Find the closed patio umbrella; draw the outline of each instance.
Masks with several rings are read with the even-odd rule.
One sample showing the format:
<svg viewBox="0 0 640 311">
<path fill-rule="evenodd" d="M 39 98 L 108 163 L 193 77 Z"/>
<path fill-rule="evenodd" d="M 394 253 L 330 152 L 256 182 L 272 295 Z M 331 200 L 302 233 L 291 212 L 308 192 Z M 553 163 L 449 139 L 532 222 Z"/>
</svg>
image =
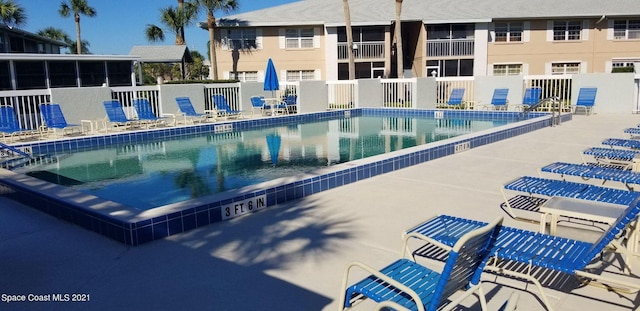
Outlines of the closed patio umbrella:
<svg viewBox="0 0 640 311">
<path fill-rule="evenodd" d="M 271 58 L 269 58 L 266 69 L 265 74 L 265 76 L 263 88 L 265 91 L 272 91 L 272 93 L 277 90 L 279 90 L 279 83 L 277 73 L 275 67 Z"/>
</svg>

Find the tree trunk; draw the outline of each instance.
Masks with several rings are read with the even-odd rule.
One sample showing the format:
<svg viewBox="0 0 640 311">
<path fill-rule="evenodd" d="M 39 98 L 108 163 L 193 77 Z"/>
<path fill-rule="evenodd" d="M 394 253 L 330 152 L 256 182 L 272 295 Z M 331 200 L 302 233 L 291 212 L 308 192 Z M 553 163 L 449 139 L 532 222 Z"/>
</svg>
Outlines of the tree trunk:
<svg viewBox="0 0 640 311">
<path fill-rule="evenodd" d="M 397 72 L 398 78 L 404 78 L 403 50 L 402 46 L 401 21 L 401 16 L 402 4 L 403 0 L 396 0 L 396 15 L 395 28 L 396 46 L 397 68 Z"/>
<path fill-rule="evenodd" d="M 80 15 L 77 13 L 75 13 L 75 17 L 76 29 L 76 36 L 77 40 L 76 45 L 76 50 L 77 54 L 82 54 L 82 42 L 81 38 L 80 19 Z"/>
<path fill-rule="evenodd" d="M 348 0 L 343 0 L 343 4 L 345 17 L 346 29 L 347 40 L 348 64 L 349 80 L 355 80 L 355 65 L 353 45 L 354 45 L 353 40 L 353 36 L 351 22 L 349 5 Z"/>
<path fill-rule="evenodd" d="M 209 40 L 210 48 L 209 46 L 210 54 L 210 78 L 213 80 L 218 80 L 217 59 L 215 45 L 215 18 L 210 10 L 207 15 L 207 23 L 209 34 Z"/>
</svg>

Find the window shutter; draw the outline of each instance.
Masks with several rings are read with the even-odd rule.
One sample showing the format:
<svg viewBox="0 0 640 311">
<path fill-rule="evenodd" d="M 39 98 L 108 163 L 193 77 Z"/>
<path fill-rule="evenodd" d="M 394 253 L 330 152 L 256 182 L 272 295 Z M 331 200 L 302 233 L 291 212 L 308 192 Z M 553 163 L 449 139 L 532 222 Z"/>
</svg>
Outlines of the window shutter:
<svg viewBox="0 0 640 311">
<path fill-rule="evenodd" d="M 552 63 L 548 62 L 546 63 L 545 64 L 545 75 L 551 75 L 552 73 Z"/>
<path fill-rule="evenodd" d="M 613 67 L 612 65 L 612 61 L 606 61 L 605 64 L 605 73 L 609 73 L 611 72 Z"/>
<path fill-rule="evenodd" d="M 230 72 L 228 71 L 224 71 L 223 74 L 223 76 L 225 80 L 229 80 L 230 78 Z"/>
<path fill-rule="evenodd" d="M 263 70 L 259 70 L 257 73 L 257 79 L 259 82 L 263 82 L 264 81 L 264 77 L 265 75 Z"/>
<path fill-rule="evenodd" d="M 585 74 L 583 73 L 587 73 L 587 63 L 585 62 L 580 62 L 580 73 Z"/>
<path fill-rule="evenodd" d="M 263 49 L 262 43 L 263 41 L 262 33 L 262 29 L 258 29 L 260 28 L 256 29 L 256 49 Z"/>
<path fill-rule="evenodd" d="M 222 50 L 229 50 L 228 39 L 228 31 L 225 29 L 221 29 L 221 42 Z"/>
<path fill-rule="evenodd" d="M 530 23 L 529 21 L 525 21 L 524 23 L 523 21 L 523 39 L 522 37 L 523 42 L 529 42 L 530 40 Z"/>
<path fill-rule="evenodd" d="M 608 21 L 607 19 L 607 40 L 614 40 L 614 20 L 609 19 Z M 610 72 L 610 69 L 609 71 L 606 72 Z"/>
<path fill-rule="evenodd" d="M 321 70 L 320 69 L 316 69 L 315 71 L 314 69 L 314 76 L 315 80 L 321 80 L 322 78 L 321 74 Z"/>
<path fill-rule="evenodd" d="M 493 68 L 494 65 L 492 64 L 488 64 L 487 67 L 487 74 L 488 76 L 492 76 L 494 75 Z"/>
<path fill-rule="evenodd" d="M 314 27 L 314 36 L 313 40 L 314 48 L 320 48 L 320 43 L 321 31 L 322 31 L 320 27 Z"/>
<path fill-rule="evenodd" d="M 529 65 L 527 64 L 523 64 L 522 69 L 522 74 L 524 75 L 528 75 L 529 73 Z"/>
<path fill-rule="evenodd" d="M 280 70 L 279 80 L 283 81 L 287 81 L 287 71 L 285 70 Z"/>
<path fill-rule="evenodd" d="M 582 27 L 581 40 L 585 41 L 588 40 L 589 40 L 589 36 L 590 24 L 588 20 L 584 20 L 583 23 Z"/>
<path fill-rule="evenodd" d="M 281 49 L 285 49 L 286 47 L 285 36 L 286 32 L 284 28 L 280 28 L 279 31 L 279 48 Z"/>
<path fill-rule="evenodd" d="M 547 21 L 547 33 L 546 37 L 547 41 L 553 41 L 553 21 Z"/>
</svg>

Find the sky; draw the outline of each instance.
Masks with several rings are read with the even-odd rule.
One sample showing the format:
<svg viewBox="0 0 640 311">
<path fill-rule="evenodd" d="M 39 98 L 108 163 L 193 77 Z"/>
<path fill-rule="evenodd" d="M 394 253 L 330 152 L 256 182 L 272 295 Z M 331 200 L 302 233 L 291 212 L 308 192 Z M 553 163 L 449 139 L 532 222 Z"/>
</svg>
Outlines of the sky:
<svg viewBox="0 0 640 311">
<path fill-rule="evenodd" d="M 81 38 L 89 42 L 89 51 L 93 54 L 109 54 L 127 55 L 134 45 L 173 45 L 175 41 L 175 35 L 166 29 L 160 21 L 160 9 L 170 6 L 177 7 L 177 0 L 87 0 L 88 4 L 96 10 L 96 17 L 80 16 Z M 72 40 L 76 39 L 75 23 L 72 16 L 66 18 L 59 15 L 58 10 L 63 0 L 16 0 L 25 10 L 27 17 L 26 25 L 19 27 L 23 30 L 35 33 L 47 27 L 51 26 L 61 29 L 67 33 Z M 198 51 L 205 56 L 207 52 L 208 31 L 193 25 L 186 29 L 185 36 L 189 49 Z M 229 14 L 237 14 L 293 2 L 299 0 L 238 0 L 239 9 Z M 144 32 L 147 24 L 156 24 L 165 30 L 165 42 L 151 43 L 146 40 Z M 201 11 L 198 21 L 206 22 L 206 13 Z M 216 19 L 228 15 L 221 12 L 214 12 Z"/>
</svg>

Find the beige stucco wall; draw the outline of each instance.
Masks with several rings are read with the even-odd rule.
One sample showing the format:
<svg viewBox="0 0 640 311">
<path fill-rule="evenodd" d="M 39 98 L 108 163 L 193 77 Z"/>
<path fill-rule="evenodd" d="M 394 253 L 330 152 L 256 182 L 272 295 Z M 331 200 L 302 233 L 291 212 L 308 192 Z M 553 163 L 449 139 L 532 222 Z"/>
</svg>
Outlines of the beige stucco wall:
<svg viewBox="0 0 640 311">
<path fill-rule="evenodd" d="M 285 70 L 315 70 L 320 73 L 320 79 L 324 79 L 325 75 L 324 71 L 325 65 L 325 52 L 324 48 L 325 42 L 323 25 L 315 25 L 316 35 L 319 36 L 319 48 L 291 49 L 281 49 L 279 36 L 281 27 L 261 27 L 262 39 L 262 44 L 260 49 L 255 49 L 242 51 L 224 50 L 219 44 L 216 50 L 219 76 L 222 77 L 224 72 L 242 71 L 253 71 L 264 72 L 269 58 L 272 58 L 281 81 L 284 81 L 286 77 L 280 76 Z M 234 70 L 234 59 L 237 59 L 237 70 Z M 216 38 L 222 38 L 222 34 L 219 30 Z M 308 26 L 294 27 L 295 28 L 308 28 Z"/>
<path fill-rule="evenodd" d="M 548 20 L 530 21 L 529 41 L 525 42 L 501 43 L 489 42 L 487 50 L 488 58 L 488 72 L 491 73 L 491 65 L 497 63 L 522 63 L 528 66 L 528 70 L 525 74 L 537 75 L 542 74 L 548 74 L 548 64 L 552 62 L 582 62 L 583 73 L 601 73 L 605 72 L 607 62 L 616 57 L 635 57 L 640 58 L 640 46 L 637 40 L 616 41 L 607 39 L 607 20 L 598 22 L 598 19 L 589 19 L 588 40 L 555 42 L 547 40 Z"/>
</svg>

